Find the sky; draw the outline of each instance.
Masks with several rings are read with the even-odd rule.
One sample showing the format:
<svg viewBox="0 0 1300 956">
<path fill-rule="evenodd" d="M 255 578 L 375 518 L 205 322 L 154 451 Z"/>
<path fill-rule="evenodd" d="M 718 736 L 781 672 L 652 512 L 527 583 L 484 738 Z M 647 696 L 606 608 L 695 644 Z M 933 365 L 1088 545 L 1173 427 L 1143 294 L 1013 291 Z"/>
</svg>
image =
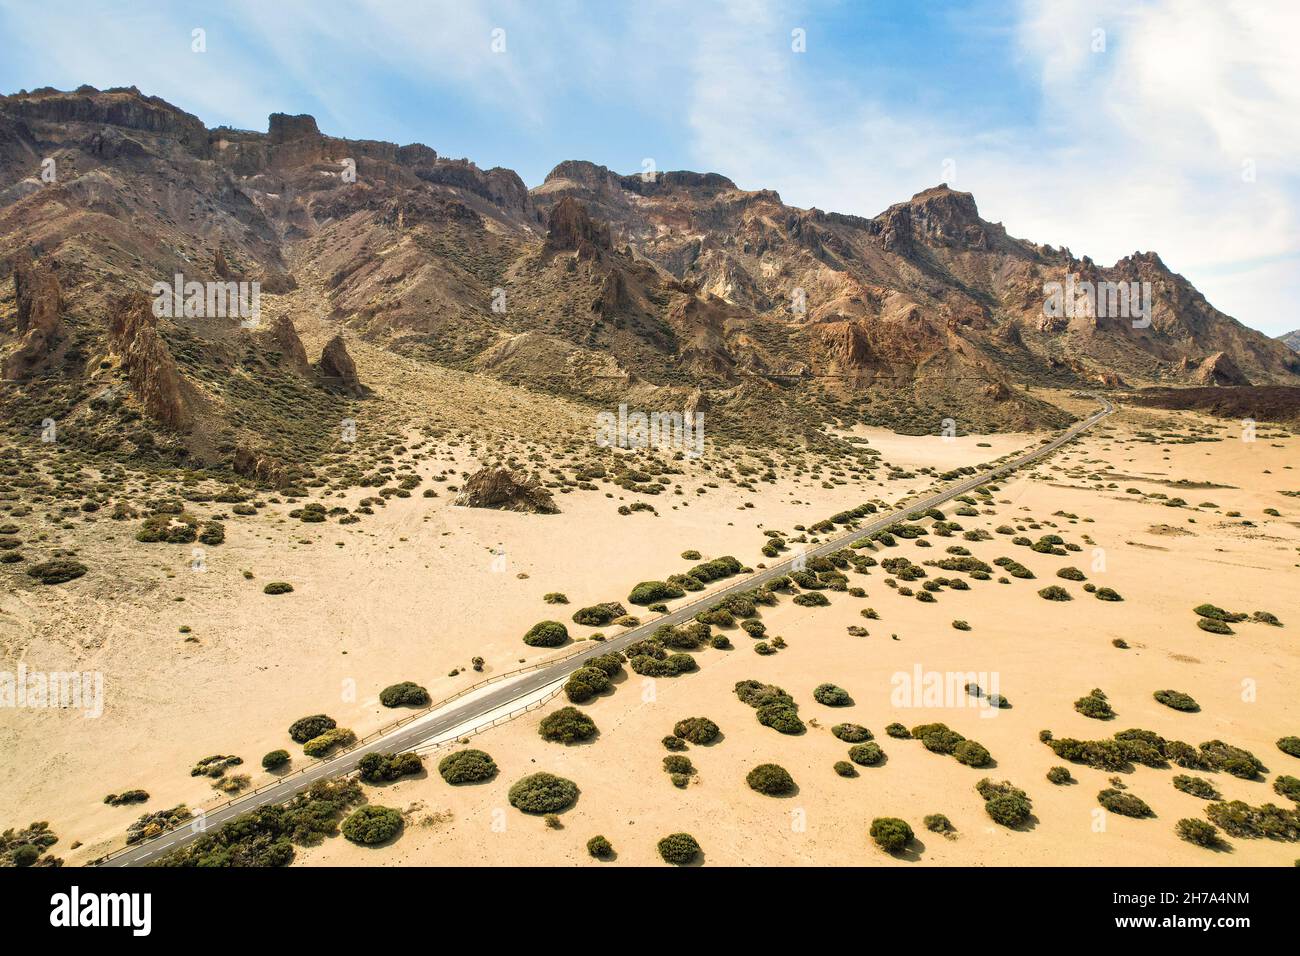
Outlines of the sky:
<svg viewBox="0 0 1300 956">
<path fill-rule="evenodd" d="M 869 216 L 940 181 L 974 194 L 982 216 L 1021 238 L 1061 246 L 1106 266 L 1135 251 L 1155 251 L 1221 310 L 1273 336 L 1300 327 L 1294 299 L 1300 264 L 1300 6 L 1295 0 L 972 0 L 966 3 L 908 0 L 602 0 L 227 0 L 222 4 L 0 0 L 0 35 L 9 38 L 0 68 L 0 89 L 136 86 L 215 124 L 265 131 L 270 112 L 311 113 L 327 135 L 428 144 L 442 155 L 515 170 L 533 187 L 560 161 L 585 158 L 625 174 L 653 168 L 721 172 L 746 189 L 773 188 L 790 204 Z"/>
</svg>

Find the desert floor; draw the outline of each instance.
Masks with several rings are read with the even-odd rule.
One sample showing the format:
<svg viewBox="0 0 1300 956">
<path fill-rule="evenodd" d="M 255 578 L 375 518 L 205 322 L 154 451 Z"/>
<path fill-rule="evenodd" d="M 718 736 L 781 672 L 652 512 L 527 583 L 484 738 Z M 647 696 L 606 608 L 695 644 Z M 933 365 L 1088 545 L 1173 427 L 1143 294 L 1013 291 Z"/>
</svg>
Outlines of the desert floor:
<svg viewBox="0 0 1300 956">
<path fill-rule="evenodd" d="M 1002 486 L 978 517 L 956 517 L 966 529 L 1038 523 L 1030 538 L 1054 531 L 1083 550 L 1066 558 L 1035 553 L 1000 534 L 980 543 L 932 536 L 875 554 L 933 560 L 958 543 L 986 561 L 1008 554 L 1033 570 L 1037 580 L 983 581 L 923 604 L 892 591 L 881 567 L 850 578 L 868 597 L 829 591 L 832 607 L 800 608 L 785 596 L 761 618 L 789 646 L 764 658 L 739 628 L 728 630 L 736 649 L 701 651 L 697 674 L 649 682 L 629 672 L 614 692 L 588 706 L 602 733 L 589 744 L 567 747 L 539 739 L 537 722 L 564 700 L 473 738 L 502 768 L 495 781 L 463 788 L 445 785 L 428 758 L 428 775 L 368 790 L 372 802 L 408 810 L 406 833 L 389 846 L 363 850 L 339 837 L 298 853 L 306 864 L 586 864 L 585 840 L 600 832 L 615 844 L 619 863 L 654 864 L 657 838 L 679 830 L 696 835 L 710 864 L 1289 864 L 1300 854 L 1294 844 L 1232 838 L 1230 852 L 1201 850 L 1174 837 L 1176 819 L 1204 816 L 1203 802 L 1172 788 L 1173 771 L 1139 768 L 1122 779 L 1157 815 L 1140 821 L 1101 812 L 1095 798 L 1111 775 L 1070 764 L 1077 783 L 1055 787 L 1043 776 L 1058 760 L 1037 733 L 1096 739 L 1133 726 L 1196 743 L 1217 738 L 1252 751 L 1270 768 L 1266 783 L 1207 773 L 1227 799 L 1288 804 L 1271 790 L 1272 776 L 1300 769 L 1273 741 L 1300 732 L 1300 608 L 1292 596 L 1300 543 L 1297 499 L 1300 440 L 1263 427 L 1256 441 L 1242 442 L 1235 424 L 1126 409 L 1082 440 Z M 376 698 L 385 684 L 414 679 L 439 700 L 482 677 L 466 668 L 480 654 L 490 675 L 553 654 L 519 641 L 529 625 L 598 601 L 623 600 L 634 583 L 685 569 L 684 549 L 760 563 L 763 527 L 789 531 L 875 497 L 892 501 L 930 484 L 929 476 L 883 480 L 865 486 L 791 475 L 743 490 L 693 471 L 679 478 L 684 493 L 647 498 L 659 514 L 615 512 L 633 497 L 613 486 L 556 497 L 563 514 L 542 516 L 452 507 L 452 493 L 393 500 L 359 525 L 303 524 L 286 518 L 290 505 L 269 505 L 255 521 L 228 523 L 226 544 L 207 550 L 205 572 L 193 573 L 189 545 L 137 545 L 124 527 L 101 522 L 80 548 L 93 573 L 57 588 L 8 587 L 0 596 L 0 635 L 7 669 L 103 671 L 107 708 L 98 720 L 59 710 L 0 709 L 0 826 L 48 820 L 61 838 L 53 853 L 79 864 L 121 844 L 127 825 L 145 810 L 212 805 L 224 799 L 188 769 L 208 753 L 240 754 L 254 786 L 267 781 L 259 756 L 280 746 L 299 754 L 284 731 L 297 716 L 324 711 L 363 736 L 395 718 Z M 949 441 L 858 430 L 894 466 L 948 468 L 990 460 L 1033 443 L 1041 436 L 972 436 Z M 934 708 L 891 705 L 892 678 L 916 670 L 983 674 L 982 687 L 1011 699 L 1005 712 L 976 708 L 963 694 Z M 557 831 L 509 807 L 505 791 L 520 776 L 543 769 L 570 777 L 583 791 Z M 943 722 L 990 748 L 997 765 L 977 771 L 883 732 L 892 723 Z M 730 688 L 746 677 L 778 684 L 794 695 L 810 731 L 792 738 L 761 726 Z M 679 791 L 662 769 L 662 737 L 686 716 L 709 716 L 722 727 L 723 740 L 687 751 L 699 774 Z M 1034 825 L 1014 833 L 990 822 L 973 785 L 984 776 L 1012 781 L 1034 800 Z M 849 750 L 828 729 L 842 720 L 869 726 L 889 759 L 843 779 L 830 769 Z M 1286 626 L 1242 623 L 1231 638 L 1200 631 L 1191 608 L 1207 600 L 1236 611 L 1272 610 Z M 872 847 L 866 829 L 875 816 L 902 816 L 918 834 L 911 852 L 891 858 Z M 793 797 L 763 797 L 745 786 L 745 772 L 762 761 L 786 766 L 800 788 Z M 1124 602 L 1103 603 L 1054 573 L 1067 564 L 1123 594 Z M 1119 717 L 1102 723 L 1074 712 L 1072 702 L 1096 686 L 1105 690 Z M 424 473 L 478 466 L 463 443 L 419 464 Z M 1201 703 L 1199 714 L 1170 711 L 1150 696 L 1162 687 L 1185 691 Z M 848 689 L 856 703 L 844 709 L 816 704 L 811 689 L 827 680 Z M 100 798 L 132 787 L 152 794 L 144 807 L 108 807 Z M 958 829 L 955 839 L 928 833 L 920 818 L 944 812 Z M 1070 603 L 1045 602 L 1036 591 L 1057 582 L 1072 593 Z M 272 598 L 261 591 L 271 579 L 293 582 L 294 593 Z M 1193 433 L 1222 439 L 1187 444 L 1158 437 Z M 1168 507 L 1151 492 L 1186 498 L 1188 507 Z M 359 488 L 327 503 L 353 504 L 368 493 Z M 542 602 L 550 590 L 567 594 L 567 607 Z M 1180 479 L 1216 487 L 1170 487 Z"/>
</svg>

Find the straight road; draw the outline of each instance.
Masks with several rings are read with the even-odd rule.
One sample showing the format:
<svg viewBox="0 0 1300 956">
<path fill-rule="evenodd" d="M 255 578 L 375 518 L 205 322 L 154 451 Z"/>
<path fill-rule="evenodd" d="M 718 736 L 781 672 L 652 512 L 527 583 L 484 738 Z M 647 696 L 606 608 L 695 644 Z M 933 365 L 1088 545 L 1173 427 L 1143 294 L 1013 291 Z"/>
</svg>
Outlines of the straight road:
<svg viewBox="0 0 1300 956">
<path fill-rule="evenodd" d="M 653 634 L 661 626 L 682 623 L 726 597 L 749 590 L 791 572 L 799 557 L 825 556 L 862 537 L 881 531 L 912 513 L 934 507 L 1047 456 L 1115 411 L 1112 404 L 1101 396 L 1103 408 L 1054 439 L 1006 463 L 957 482 L 888 512 L 875 515 L 864 525 L 834 537 L 775 566 L 739 578 L 718 589 L 704 592 L 680 607 L 605 642 L 593 642 L 591 649 L 568 657 L 450 709 L 432 719 L 416 721 L 332 759 L 325 760 L 306 771 L 204 815 L 205 828 L 214 828 L 240 815 L 264 805 L 283 802 L 318 780 L 338 777 L 354 771 L 361 757 L 370 752 L 396 753 L 412 749 L 564 679 L 591 658 L 622 649 Z M 105 860 L 103 866 L 144 866 L 201 835 L 190 823 Z"/>
</svg>

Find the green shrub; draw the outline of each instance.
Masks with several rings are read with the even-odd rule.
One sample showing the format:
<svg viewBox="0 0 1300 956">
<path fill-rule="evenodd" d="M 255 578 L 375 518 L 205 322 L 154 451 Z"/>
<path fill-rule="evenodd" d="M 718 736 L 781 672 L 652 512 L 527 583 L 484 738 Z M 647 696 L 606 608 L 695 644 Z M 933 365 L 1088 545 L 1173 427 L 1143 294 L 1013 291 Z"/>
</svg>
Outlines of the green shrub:
<svg viewBox="0 0 1300 956">
<path fill-rule="evenodd" d="M 665 771 L 671 775 L 693 775 L 696 771 L 691 761 L 686 757 L 680 754 L 670 754 L 663 758 L 663 767 Z"/>
<path fill-rule="evenodd" d="M 1187 712 L 1199 711 L 1199 705 L 1191 696 L 1179 691 L 1169 690 L 1158 690 L 1152 694 L 1155 700 L 1175 710 Z"/>
<path fill-rule="evenodd" d="M 1063 579 L 1079 582 L 1086 580 L 1086 576 L 1077 568 L 1072 566 L 1068 566 L 1062 568 L 1057 571 L 1057 576 Z"/>
<path fill-rule="evenodd" d="M 1052 784 L 1063 785 L 1072 782 L 1073 778 L 1068 768 L 1061 766 L 1053 766 L 1047 773 L 1047 778 Z"/>
<path fill-rule="evenodd" d="M 566 706 L 546 716 L 539 724 L 539 735 L 547 741 L 569 744 L 590 739 L 596 735 L 598 729 L 591 717 L 575 707 Z"/>
<path fill-rule="evenodd" d="M 1287 798 L 1300 803 L 1300 778 L 1288 775 L 1280 775 L 1274 779 L 1273 787 L 1276 793 Z"/>
<path fill-rule="evenodd" d="M 855 745 L 849 749 L 849 757 L 854 763 L 865 766 L 876 766 L 884 759 L 884 752 L 877 743 L 871 741 Z"/>
<path fill-rule="evenodd" d="M 1201 847 L 1213 847 L 1218 845 L 1221 841 L 1216 827 L 1203 821 L 1192 818 L 1179 819 L 1175 826 L 1175 831 L 1179 838 Z"/>
<path fill-rule="evenodd" d="M 426 706 L 432 701 L 428 692 L 424 687 L 410 681 L 404 681 L 385 688 L 380 694 L 380 701 L 383 706 L 390 708 L 395 708 L 401 706 L 412 706 L 421 707 Z"/>
<path fill-rule="evenodd" d="M 1213 784 L 1203 778 L 1186 775 L 1175 775 L 1172 781 L 1173 786 L 1178 790 L 1205 800 L 1215 800 L 1219 798 L 1219 793 Z"/>
<path fill-rule="evenodd" d="M 490 756 L 481 750 L 473 749 L 465 749 L 450 753 L 441 759 L 438 765 L 438 772 L 448 784 L 457 785 L 488 780 L 494 777 L 498 771 L 498 767 Z"/>
<path fill-rule="evenodd" d="M 873 736 L 870 730 L 862 726 L 851 723 L 842 723 L 832 727 L 831 732 L 839 740 L 852 744 L 859 743 L 871 740 Z"/>
<path fill-rule="evenodd" d="M 358 764 L 359 775 L 362 780 L 369 783 L 378 783 L 391 781 L 407 775 L 419 774 L 423 769 L 423 763 L 420 755 L 410 752 L 395 754 L 372 752 L 362 756 Z"/>
<path fill-rule="evenodd" d="M 929 831 L 945 835 L 953 833 L 955 829 L 950 820 L 942 814 L 927 815 L 922 822 Z"/>
<path fill-rule="evenodd" d="M 1101 587 L 1094 592 L 1094 596 L 1099 600 L 1111 602 L 1118 602 L 1123 601 L 1122 596 L 1110 587 Z"/>
<path fill-rule="evenodd" d="M 852 705 L 853 701 L 850 695 L 843 689 L 831 683 L 823 683 L 815 688 L 813 692 L 814 699 L 819 703 L 828 706 L 839 707 Z"/>
<path fill-rule="evenodd" d="M 675 833 L 667 836 L 658 841 L 657 848 L 661 857 L 665 862 L 675 865 L 686 865 L 697 859 L 701 851 L 700 846 L 692 835 L 685 833 Z"/>
<path fill-rule="evenodd" d="M 336 727 L 304 743 L 303 748 L 305 755 L 314 758 L 324 757 L 337 747 L 347 747 L 356 742 L 356 734 L 350 729 Z"/>
<path fill-rule="evenodd" d="M 1057 585 L 1050 585 L 1038 591 L 1039 596 L 1047 600 L 1056 601 L 1068 601 L 1073 599 L 1067 590 Z"/>
<path fill-rule="evenodd" d="M 952 730 L 942 723 L 932 723 L 913 727 L 910 732 L 912 737 L 921 741 L 927 750 L 936 753 L 947 755 L 952 754 L 958 744 L 965 740 L 964 736 Z"/>
<path fill-rule="evenodd" d="M 580 609 L 573 614 L 572 620 L 579 625 L 588 626 L 602 627 L 627 614 L 626 608 L 620 602 L 607 602 Z"/>
<path fill-rule="evenodd" d="M 287 582 L 279 581 L 274 581 L 266 584 L 263 589 L 263 594 L 274 595 L 279 595 L 293 592 L 293 585 Z"/>
<path fill-rule="evenodd" d="M 1228 612 L 1221 608 L 1208 603 L 1204 603 L 1194 608 L 1193 612 L 1204 619 L 1215 620 L 1227 623 L 1236 623 L 1246 619 L 1248 615 L 1238 612 Z"/>
<path fill-rule="evenodd" d="M 560 622 L 549 620 L 544 620 L 533 625 L 523 637 L 523 642 L 528 646 L 554 648 L 565 644 L 569 639 L 567 628 Z"/>
<path fill-rule="evenodd" d="M 344 821 L 341 827 L 343 835 L 352 842 L 363 845 L 374 845 L 385 842 L 393 837 L 402 829 L 403 819 L 400 812 L 391 808 L 375 805 L 368 805 L 359 808 Z"/>
<path fill-rule="evenodd" d="M 874 819 L 870 827 L 870 835 L 876 844 L 883 850 L 890 853 L 898 852 L 907 846 L 914 838 L 913 831 L 906 822 L 897 818 L 883 817 Z"/>
<path fill-rule="evenodd" d="M 766 763 L 755 767 L 746 775 L 746 781 L 750 788 L 766 795 L 773 796 L 784 795 L 792 792 L 795 788 L 795 784 L 788 771 L 776 764 Z"/>
<path fill-rule="evenodd" d="M 802 607 L 820 607 L 829 606 L 830 602 L 825 595 L 817 591 L 810 591 L 798 594 L 793 599 L 793 603 Z"/>
<path fill-rule="evenodd" d="M 262 759 L 261 764 L 264 769 L 268 771 L 273 771 L 288 764 L 290 760 L 290 756 L 289 752 L 283 749 L 278 749 L 267 753 Z"/>
<path fill-rule="evenodd" d="M 1219 740 L 1213 740 L 1200 744 L 1200 751 L 1203 758 L 1215 769 L 1224 771 L 1234 776 L 1244 779 L 1254 779 L 1266 770 L 1264 766 L 1251 752 L 1225 743 Z"/>
<path fill-rule="evenodd" d="M 87 573 L 88 568 L 83 564 L 75 560 L 64 558 L 58 558 L 39 563 L 27 569 L 27 574 L 43 585 L 55 585 L 67 582 L 80 577 Z"/>
<path fill-rule="evenodd" d="M 1104 720 L 1113 718 L 1115 714 L 1104 693 L 1098 689 L 1094 689 L 1087 695 L 1075 701 L 1074 709 L 1085 716 L 1095 719 Z"/>
<path fill-rule="evenodd" d="M 836 773 L 842 777 L 852 777 L 857 776 L 857 771 L 850 762 L 841 760 L 834 763 L 833 768 Z"/>
<path fill-rule="evenodd" d="M 717 739 L 720 734 L 720 730 L 717 724 L 708 718 L 700 717 L 693 717 L 678 721 L 674 726 L 673 731 L 675 738 L 680 738 L 697 745 L 706 745 Z"/>
<path fill-rule="evenodd" d="M 1238 800 L 1229 802 L 1211 802 L 1206 805 L 1206 813 L 1212 822 L 1230 836 L 1249 838 L 1266 838 L 1282 840 L 1295 840 L 1300 838 L 1300 811 L 1283 809 L 1271 804 L 1254 807 Z"/>
<path fill-rule="evenodd" d="M 658 602 L 682 597 L 686 592 L 679 586 L 662 581 L 645 581 L 636 585 L 632 590 L 628 598 L 629 602 L 636 605 L 646 605 Z"/>
<path fill-rule="evenodd" d="M 1008 828 L 1015 828 L 1027 821 L 1032 811 L 1032 804 L 1026 793 L 1007 782 L 996 783 L 985 777 L 976 786 L 977 791 L 985 801 L 986 812 L 994 821 Z"/>
<path fill-rule="evenodd" d="M 302 744 L 336 727 L 336 720 L 323 714 L 317 714 L 296 720 L 289 728 L 288 733 L 293 741 Z"/>
<path fill-rule="evenodd" d="M 958 762 L 971 767 L 985 767 L 991 762 L 991 754 L 984 746 L 975 741 L 967 739 L 957 744 L 953 750 L 953 756 Z"/>
<path fill-rule="evenodd" d="M 793 708 L 785 704 L 775 703 L 756 708 L 756 717 L 759 723 L 786 735 L 798 735 L 805 732 L 806 727 Z"/>
<path fill-rule="evenodd" d="M 912 734 L 902 723 L 894 722 L 886 726 L 885 730 L 886 734 L 892 738 L 899 739 L 911 739 Z"/>
<path fill-rule="evenodd" d="M 1097 797 L 1099 804 L 1108 811 L 1126 816 L 1139 818 L 1155 815 L 1147 804 L 1135 795 L 1113 788 L 1100 791 Z"/>
<path fill-rule="evenodd" d="M 508 793 L 508 800 L 511 805 L 523 812 L 534 814 L 554 813 L 564 810 L 573 805 L 579 794 L 578 788 L 572 781 L 546 772 L 538 772 L 522 778 L 512 785 Z"/>
<path fill-rule="evenodd" d="M 576 670 L 569 678 L 564 687 L 564 691 L 568 699 L 573 703 L 584 703 L 604 692 L 612 686 L 609 676 L 606 671 L 598 667 L 585 666 Z"/>
<path fill-rule="evenodd" d="M 1300 737 L 1294 736 L 1285 736 L 1276 740 L 1276 746 L 1283 752 L 1293 757 L 1300 758 Z"/>
<path fill-rule="evenodd" d="M 607 860 L 614 856 L 614 849 L 611 843 L 602 835 L 597 835 L 588 840 L 586 845 L 589 855 L 596 859 Z"/>
<path fill-rule="evenodd" d="M 1197 624 L 1200 629 L 1211 633 L 1225 635 L 1231 635 L 1235 633 L 1226 623 L 1216 619 L 1202 617 L 1197 619 Z"/>
</svg>

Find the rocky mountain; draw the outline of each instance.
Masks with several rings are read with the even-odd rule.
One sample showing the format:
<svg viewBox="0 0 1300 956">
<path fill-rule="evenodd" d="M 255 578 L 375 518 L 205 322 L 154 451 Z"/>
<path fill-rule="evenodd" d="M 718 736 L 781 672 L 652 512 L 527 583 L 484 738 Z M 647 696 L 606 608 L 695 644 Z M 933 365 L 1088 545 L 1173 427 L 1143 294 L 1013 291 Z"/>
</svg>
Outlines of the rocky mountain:
<svg viewBox="0 0 1300 956">
<path fill-rule="evenodd" d="M 1278 340 L 1294 351 L 1300 352 L 1300 329 L 1278 336 Z"/>
<path fill-rule="evenodd" d="M 1153 253 L 1135 253 L 1106 269 L 1063 250 L 1018 239 L 979 216 L 973 197 L 938 185 L 869 218 L 790 207 L 773 190 L 743 191 L 721 174 L 684 172 L 628 177 L 580 160 L 561 163 L 532 191 L 512 171 L 439 156 L 432 147 L 330 137 L 308 116 L 271 115 L 266 133 L 205 126 L 200 119 L 134 88 L 70 92 L 43 89 L 0 98 L 0 400 L 8 422 L 57 417 L 95 447 L 247 468 L 269 456 L 295 459 L 320 439 L 310 422 L 336 421 L 345 403 L 367 399 L 345 343 L 357 337 L 412 359 L 445 365 L 607 407 L 622 402 L 642 409 L 709 409 L 716 434 L 760 442 L 776 434 L 815 436 L 827 422 L 865 421 L 931 433 L 949 416 L 969 431 L 1058 425 L 1065 413 L 1033 396 L 1032 387 L 1300 383 L 1300 355 L 1222 314 Z M 257 282 L 263 303 L 312 291 L 338 335 L 312 361 L 289 320 L 260 324 L 228 309 L 189 308 L 188 282 L 208 289 Z M 1043 305 L 1047 283 L 1150 283 L 1149 323 L 1113 315 L 1115 301 L 1073 299 L 1057 315 Z M 172 308 L 158 315 L 145 294 L 177 282 Z M 119 417 L 81 415 L 94 402 Z"/>
</svg>

